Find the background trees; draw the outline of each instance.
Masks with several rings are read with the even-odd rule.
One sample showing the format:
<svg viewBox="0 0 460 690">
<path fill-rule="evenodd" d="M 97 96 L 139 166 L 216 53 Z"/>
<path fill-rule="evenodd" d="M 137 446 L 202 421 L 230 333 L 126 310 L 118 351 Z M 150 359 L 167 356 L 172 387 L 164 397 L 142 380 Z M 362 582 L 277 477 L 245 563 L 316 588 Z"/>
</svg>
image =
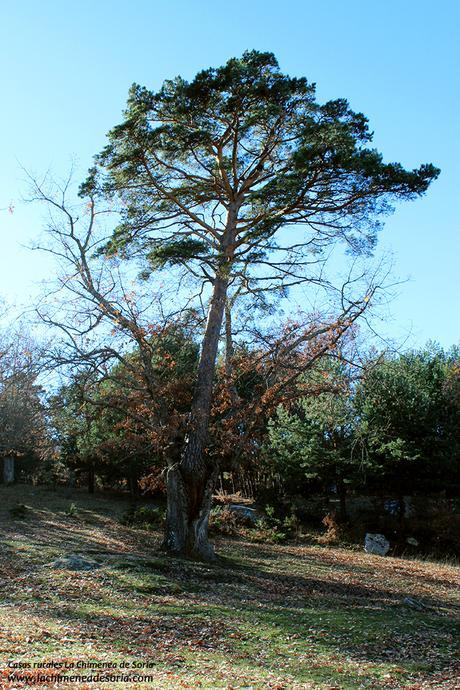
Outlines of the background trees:
<svg viewBox="0 0 460 690">
<path fill-rule="evenodd" d="M 455 392 L 458 381 L 458 349 L 445 352 L 432 344 L 423 349 L 398 355 L 376 354 L 367 360 L 359 376 L 350 377 L 338 362 L 320 362 L 315 375 L 328 372 L 337 385 L 319 395 L 300 398 L 292 405 L 280 405 L 268 423 L 268 434 L 264 447 L 265 462 L 284 478 L 284 490 L 291 494 L 323 491 L 332 484 L 341 498 L 341 513 L 345 514 L 345 486 L 355 491 L 397 496 L 402 503 L 403 495 L 425 495 L 442 491 L 454 496 L 458 490 L 460 465 L 459 460 L 459 406 Z"/>
<path fill-rule="evenodd" d="M 362 436 L 366 444 L 368 456 L 372 458 L 376 475 L 380 474 L 384 479 L 386 486 L 390 486 L 401 496 L 414 490 L 431 492 L 446 487 L 446 479 L 450 476 L 453 481 L 453 471 L 458 471 L 458 406 L 451 388 L 458 365 L 458 352 L 454 350 L 446 353 L 432 344 L 425 349 L 395 357 L 384 357 L 369 363 L 356 394 L 356 413 L 359 419 Z"/>
<path fill-rule="evenodd" d="M 45 410 L 42 397 L 43 392 L 36 380 L 40 370 L 40 352 L 31 339 L 19 333 L 11 332 L 0 336 L 0 455 L 3 459 L 3 479 L 7 484 L 14 481 L 19 470 L 24 476 L 32 463 L 44 457 L 49 448 Z M 14 461 L 20 457 L 19 469 Z"/>
<path fill-rule="evenodd" d="M 316 480 L 320 491 L 334 490 L 340 498 L 340 518 L 346 519 L 346 490 L 348 483 L 357 486 L 359 475 L 364 469 L 360 449 L 361 441 L 358 431 L 358 422 L 354 405 L 353 374 L 341 360 L 323 358 L 311 374 L 309 395 L 300 398 L 288 407 L 280 405 L 268 425 L 268 437 L 264 452 L 268 463 L 273 462 L 279 474 L 285 477 L 287 490 L 291 493 L 296 493 L 296 487 L 304 485 L 306 480 Z"/>
<path fill-rule="evenodd" d="M 262 349 L 236 347 L 230 381 L 224 360 L 218 363 L 207 453 L 220 468 L 222 488 L 282 508 L 316 496 L 338 497 L 341 517 L 347 517 L 346 497 L 362 493 L 389 496 L 444 494 L 457 496 L 460 486 L 459 437 L 460 406 L 458 392 L 459 353 L 455 348 L 447 352 L 430 344 L 424 349 L 403 354 L 375 354 L 364 361 L 363 368 L 350 367 L 343 349 L 318 358 L 311 370 L 292 380 L 291 376 L 301 364 L 304 355 L 312 362 L 313 354 L 298 352 L 279 362 L 265 358 Z M 197 345 L 182 332 L 159 336 L 156 365 L 158 378 L 163 380 L 161 407 L 154 407 L 146 389 L 127 390 L 121 365 L 115 365 L 108 376 L 79 377 L 72 385 L 64 386 L 50 402 L 50 414 L 63 477 L 72 472 L 78 483 L 91 485 L 96 476 L 102 488 L 126 487 L 134 494 L 151 494 L 164 488 L 163 473 L 167 457 L 180 457 L 197 360 Z"/>
</svg>

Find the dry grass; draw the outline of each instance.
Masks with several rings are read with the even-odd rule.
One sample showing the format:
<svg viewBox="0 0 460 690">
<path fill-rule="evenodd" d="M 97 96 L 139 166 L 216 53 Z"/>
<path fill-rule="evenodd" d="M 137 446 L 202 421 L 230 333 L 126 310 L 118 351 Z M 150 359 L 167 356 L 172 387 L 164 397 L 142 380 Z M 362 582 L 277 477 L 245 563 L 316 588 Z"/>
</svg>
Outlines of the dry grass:
<svg viewBox="0 0 460 690">
<path fill-rule="evenodd" d="M 223 559 L 213 566 L 164 557 L 159 551 L 160 534 L 121 526 L 119 518 L 129 505 L 122 499 L 23 487 L 0 488 L 0 526 L 2 545 L 0 560 L 0 647 L 4 688 L 87 688 L 137 690 L 152 688 L 225 688 L 332 689 L 459 689 L 460 568 L 445 564 L 369 556 L 359 551 L 313 545 L 272 546 L 219 538 L 216 545 Z M 29 684 L 8 680 L 8 661 L 43 664 L 52 661 L 70 664 L 78 661 L 143 663 L 152 668 L 139 671 L 153 676 L 152 682 L 46 684 L 33 679 Z M 104 567 L 90 572 L 70 572 L 47 567 L 53 559 L 67 553 L 81 553 L 99 561 Z M 26 505 L 25 517 L 12 518 L 10 511 L 19 502 Z M 68 514 L 71 502 L 78 506 L 73 516 Z"/>
</svg>

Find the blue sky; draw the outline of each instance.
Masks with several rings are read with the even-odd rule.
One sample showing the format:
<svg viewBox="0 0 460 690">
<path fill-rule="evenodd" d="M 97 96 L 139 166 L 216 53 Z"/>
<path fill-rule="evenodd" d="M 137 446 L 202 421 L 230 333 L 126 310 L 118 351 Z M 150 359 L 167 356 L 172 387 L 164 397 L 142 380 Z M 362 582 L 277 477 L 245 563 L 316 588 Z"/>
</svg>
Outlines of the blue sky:
<svg viewBox="0 0 460 690">
<path fill-rule="evenodd" d="M 0 35 L 1 85 L 4 106 L 0 109 L 0 209 L 14 203 L 14 214 L 1 210 L 0 298 L 29 305 L 39 290 L 39 282 L 51 275 L 53 268 L 44 257 L 23 247 L 39 236 L 43 218 L 41 209 L 21 202 L 28 190 L 20 164 L 35 174 L 65 174 L 72 160 L 77 160 L 82 178 L 94 154 L 104 146 L 106 132 L 120 120 L 129 86 L 135 81 L 154 89 L 166 78 L 180 74 L 189 79 L 201 68 L 218 65 L 250 48 L 275 52 L 283 71 L 316 82 L 319 101 L 346 96 L 353 108 L 366 114 L 375 133 L 374 142 L 388 160 L 396 160 L 411 168 L 430 161 L 441 167 L 441 175 L 424 198 L 398 206 L 382 233 L 378 253 L 393 252 L 395 277 L 410 280 L 399 287 L 380 330 L 401 341 L 410 334 L 408 345 L 419 346 L 431 338 L 446 346 L 459 342 L 459 277 L 460 237 L 457 207 L 460 149 L 458 132 L 460 52 L 457 47 L 460 5 L 453 1 L 329 0 L 320 3 L 307 0 L 210 2 L 206 0 L 135 0 L 130 4 L 116 0 L 69 2 L 20 0 L 3 7 Z"/>
</svg>

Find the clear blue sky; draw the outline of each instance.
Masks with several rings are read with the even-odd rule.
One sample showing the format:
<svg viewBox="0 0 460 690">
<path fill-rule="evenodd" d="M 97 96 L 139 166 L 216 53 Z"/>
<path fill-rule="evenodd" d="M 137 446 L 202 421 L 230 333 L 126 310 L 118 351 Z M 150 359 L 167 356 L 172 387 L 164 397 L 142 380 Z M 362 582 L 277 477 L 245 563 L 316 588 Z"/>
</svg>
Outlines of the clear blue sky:
<svg viewBox="0 0 460 690">
<path fill-rule="evenodd" d="M 18 162 L 37 175 L 50 168 L 55 174 L 65 173 L 72 159 L 76 159 L 83 175 L 93 155 L 103 147 L 107 130 L 120 121 L 129 86 L 134 81 L 156 89 L 164 79 L 180 74 L 191 78 L 199 69 L 220 64 L 250 48 L 275 52 L 283 71 L 317 82 L 319 100 L 346 96 L 354 109 L 366 113 L 375 132 L 374 142 L 388 160 L 398 160 L 409 168 L 430 161 L 441 167 L 442 174 L 423 199 L 399 206 L 382 233 L 379 251 L 393 250 L 396 276 L 411 280 L 399 288 L 399 294 L 390 307 L 391 316 L 382 330 L 401 338 L 411 330 L 410 345 L 419 345 L 431 338 L 446 346 L 459 342 L 460 265 L 459 190 L 459 85 L 460 63 L 458 44 L 460 4 L 454 0 L 381 0 L 325 0 L 321 2 L 306 0 L 235 0 L 231 3 L 202 0 L 99 0 L 75 2 L 22 0 L 3 7 L 0 46 L 2 108 L 0 112 L 0 209 L 14 202 L 14 213 L 0 212 L 1 251 L 0 296 L 9 301 L 30 302 L 38 291 L 37 282 L 49 276 L 51 269 L 43 257 L 20 247 L 40 234 L 41 211 L 19 201 L 28 192 Z"/>
</svg>

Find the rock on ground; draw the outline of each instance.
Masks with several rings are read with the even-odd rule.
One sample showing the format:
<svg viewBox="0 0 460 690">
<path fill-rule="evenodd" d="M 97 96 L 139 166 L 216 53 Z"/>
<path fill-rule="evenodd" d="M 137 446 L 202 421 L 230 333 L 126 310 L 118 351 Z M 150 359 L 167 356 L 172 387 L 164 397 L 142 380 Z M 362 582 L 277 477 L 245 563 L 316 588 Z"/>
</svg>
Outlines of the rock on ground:
<svg viewBox="0 0 460 690">
<path fill-rule="evenodd" d="M 259 516 L 256 509 L 249 507 L 245 505 L 233 504 L 229 504 L 228 509 L 233 512 L 241 518 L 245 520 L 249 523 L 253 525 L 256 523 L 259 518 Z"/>
<path fill-rule="evenodd" d="M 364 548 L 366 553 L 384 556 L 387 554 L 390 548 L 390 544 L 383 534 L 378 534 L 366 533 L 365 537 Z"/>
<path fill-rule="evenodd" d="M 78 554 L 70 554 L 59 558 L 49 565 L 54 569 L 63 569 L 77 571 L 87 571 L 97 569 L 101 567 L 99 563 Z"/>
</svg>

